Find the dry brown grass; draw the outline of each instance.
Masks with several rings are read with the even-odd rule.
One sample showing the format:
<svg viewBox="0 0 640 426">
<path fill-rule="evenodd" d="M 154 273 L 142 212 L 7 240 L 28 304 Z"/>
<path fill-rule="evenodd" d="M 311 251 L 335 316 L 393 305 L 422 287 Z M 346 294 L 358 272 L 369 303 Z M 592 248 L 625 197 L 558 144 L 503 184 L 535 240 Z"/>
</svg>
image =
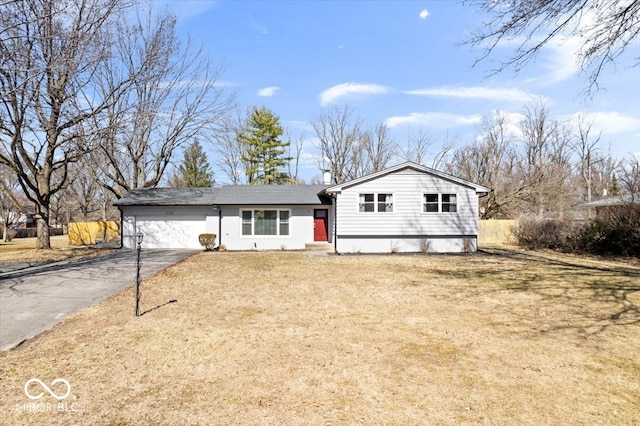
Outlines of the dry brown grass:
<svg viewBox="0 0 640 426">
<path fill-rule="evenodd" d="M 16 238 L 9 242 L 4 242 L 0 241 L 0 263 L 27 262 L 56 261 L 74 258 L 90 256 L 107 252 L 107 249 L 103 249 L 91 247 L 69 246 L 68 241 L 68 236 L 63 235 L 59 236 L 52 236 L 51 239 L 52 250 L 36 250 L 36 238 Z"/>
<path fill-rule="evenodd" d="M 143 317 L 133 318 L 133 288 L 68 318 L 48 332 L 0 356 L 0 417 L 8 424 L 110 424 L 114 425 L 207 424 L 325 425 L 330 424 L 408 425 L 427 424 L 639 424 L 640 412 L 640 267 L 626 264 L 567 256 L 505 252 L 493 255 L 365 256 L 310 258 L 305 253 L 202 253 L 143 282 Z M 24 404 L 30 402 L 22 390 L 26 381 L 35 376 L 48 383 L 61 376 L 73 386 L 66 403 L 78 411 L 28 413 Z M 48 393 L 40 402 L 57 403 Z"/>
</svg>

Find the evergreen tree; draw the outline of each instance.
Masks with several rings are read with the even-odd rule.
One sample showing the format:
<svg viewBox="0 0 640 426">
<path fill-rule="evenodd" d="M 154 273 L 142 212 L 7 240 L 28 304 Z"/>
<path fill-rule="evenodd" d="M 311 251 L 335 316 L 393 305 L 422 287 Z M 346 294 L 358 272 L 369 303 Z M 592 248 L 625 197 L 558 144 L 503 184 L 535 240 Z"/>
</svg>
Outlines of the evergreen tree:
<svg viewBox="0 0 640 426">
<path fill-rule="evenodd" d="M 254 106 L 247 118 L 244 129 L 237 135 L 239 142 L 245 146 L 246 152 L 242 159 L 244 163 L 247 177 L 249 184 L 283 184 L 288 183 L 292 180 L 285 171 L 291 158 L 286 156 L 285 148 L 289 146 L 289 142 L 280 139 L 284 131 L 279 122 L 279 117 L 265 107 L 258 108 Z"/>
<path fill-rule="evenodd" d="M 206 154 L 196 138 L 193 143 L 186 148 L 184 152 L 184 158 L 182 162 L 178 167 L 177 173 L 173 177 L 171 181 L 171 186 L 178 188 L 189 188 L 210 187 L 214 185 L 215 181 L 213 177 L 213 173 L 210 169 Z"/>
</svg>

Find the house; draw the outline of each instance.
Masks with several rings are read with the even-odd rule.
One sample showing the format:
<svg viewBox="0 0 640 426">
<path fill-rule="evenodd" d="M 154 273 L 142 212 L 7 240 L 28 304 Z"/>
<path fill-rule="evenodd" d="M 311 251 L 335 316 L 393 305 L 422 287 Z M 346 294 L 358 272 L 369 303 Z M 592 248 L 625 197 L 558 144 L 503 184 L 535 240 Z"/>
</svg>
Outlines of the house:
<svg viewBox="0 0 640 426">
<path fill-rule="evenodd" d="M 443 252 L 475 251 L 477 247 L 478 221 L 478 197 L 489 193 L 490 189 L 411 162 L 407 162 L 352 181 L 335 185 L 230 185 L 219 188 L 195 189 L 176 189 L 162 188 L 133 190 L 115 203 L 122 212 L 122 247 L 135 248 L 135 233 L 140 230 L 144 235 L 142 248 L 199 248 L 198 235 L 204 233 L 218 234 L 218 243 L 226 246 L 228 250 L 298 250 L 313 242 L 332 243 L 338 253 Z"/>
<path fill-rule="evenodd" d="M 478 197 L 486 195 L 492 190 L 411 162 L 407 162 L 355 180 L 327 188 L 326 192 L 335 198 L 335 246 L 338 253 L 357 252 L 391 253 L 396 252 L 463 252 L 476 251 L 479 214 Z"/>
<path fill-rule="evenodd" d="M 330 197 L 324 195 L 324 189 L 329 185 L 231 185 L 218 188 L 179 189 L 159 188 L 133 190 L 115 203 L 121 211 L 122 221 L 122 247 L 135 248 L 135 232 L 140 231 L 144 234 L 142 248 L 201 248 L 197 235 L 204 233 L 213 233 L 218 236 L 217 243 L 224 244 L 229 250 L 271 250 L 276 249 L 293 250 L 304 249 L 306 244 L 312 242 L 329 242 L 332 206 Z"/>
<path fill-rule="evenodd" d="M 585 203 L 582 205 L 590 209 L 595 209 L 597 219 L 598 218 L 605 219 L 610 217 L 623 210 L 632 209 L 638 209 L 640 204 L 637 196 L 627 194 L 625 195 L 607 198 L 602 199 Z"/>
</svg>

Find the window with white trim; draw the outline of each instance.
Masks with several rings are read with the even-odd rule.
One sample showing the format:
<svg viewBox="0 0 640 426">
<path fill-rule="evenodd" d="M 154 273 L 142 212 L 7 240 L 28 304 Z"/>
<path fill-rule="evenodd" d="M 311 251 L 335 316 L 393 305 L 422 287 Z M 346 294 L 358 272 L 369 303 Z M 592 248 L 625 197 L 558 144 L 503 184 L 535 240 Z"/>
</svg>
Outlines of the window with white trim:
<svg viewBox="0 0 640 426">
<path fill-rule="evenodd" d="M 359 212 L 393 212 L 393 194 L 387 193 L 363 193 L 359 195 Z"/>
<path fill-rule="evenodd" d="M 359 212 L 374 212 L 375 210 L 375 194 L 359 194 Z"/>
<path fill-rule="evenodd" d="M 423 212 L 439 212 L 439 194 L 424 194 L 423 197 Z"/>
<path fill-rule="evenodd" d="M 454 213 L 457 212 L 457 199 L 455 194 L 441 194 L 441 211 L 444 212 Z"/>
<path fill-rule="evenodd" d="M 280 210 L 279 213 L 279 235 L 289 235 L 289 211 L 287 210 Z"/>
<path fill-rule="evenodd" d="M 289 226 L 290 210 L 273 210 L 257 209 L 255 210 L 241 210 L 242 224 L 242 236 L 289 236 Z"/>
<path fill-rule="evenodd" d="M 456 194 L 442 194 L 432 193 L 430 194 L 423 194 L 423 212 L 428 213 L 453 213 L 457 212 L 457 198 Z"/>
</svg>

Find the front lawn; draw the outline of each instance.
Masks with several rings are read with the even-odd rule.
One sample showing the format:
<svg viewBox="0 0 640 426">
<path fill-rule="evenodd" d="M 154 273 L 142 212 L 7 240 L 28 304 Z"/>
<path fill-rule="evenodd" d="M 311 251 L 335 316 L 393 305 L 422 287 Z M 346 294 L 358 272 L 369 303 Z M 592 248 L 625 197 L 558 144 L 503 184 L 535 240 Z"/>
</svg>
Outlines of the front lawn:
<svg viewBox="0 0 640 426">
<path fill-rule="evenodd" d="M 134 293 L 132 288 L 66 319 L 51 330 L 13 350 L 0 353 L 0 419 L 7 424 L 97 424 L 132 425 L 189 424 L 344 425 L 503 424 L 639 424 L 640 415 L 640 266 L 571 256 L 495 250 L 494 254 L 406 256 L 335 256 L 311 258 L 304 253 L 200 253 L 142 283 L 142 317 L 133 318 Z M 33 377 L 49 384 L 58 377 L 70 382 L 70 395 L 59 402 L 36 383 L 29 385 L 30 394 L 46 393 L 40 400 L 29 400 L 24 391 L 24 384 Z M 59 382 L 51 388 L 59 396 L 67 390 Z"/>
<path fill-rule="evenodd" d="M 52 250 L 36 250 L 36 238 L 15 238 L 9 242 L 0 241 L 0 264 L 4 263 L 25 262 L 46 262 L 66 260 L 76 258 L 88 257 L 108 253 L 112 249 L 99 247 L 75 246 L 69 246 L 68 235 L 50 236 Z"/>
</svg>

